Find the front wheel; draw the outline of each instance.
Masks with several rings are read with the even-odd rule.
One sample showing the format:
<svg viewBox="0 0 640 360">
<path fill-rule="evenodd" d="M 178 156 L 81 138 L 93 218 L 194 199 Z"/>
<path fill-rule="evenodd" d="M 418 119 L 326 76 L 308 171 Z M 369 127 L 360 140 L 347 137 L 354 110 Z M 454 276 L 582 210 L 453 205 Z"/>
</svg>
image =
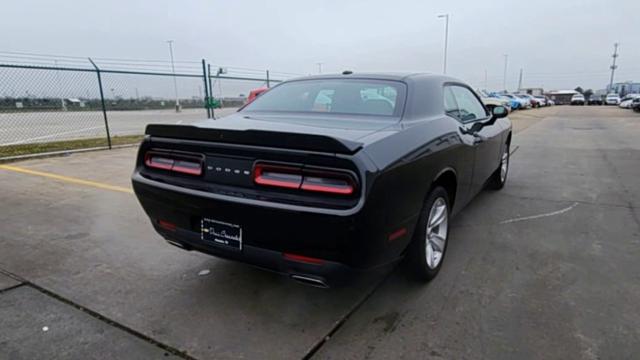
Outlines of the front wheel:
<svg viewBox="0 0 640 360">
<path fill-rule="evenodd" d="M 413 240 L 408 249 L 408 263 L 411 273 L 421 280 L 426 282 L 434 278 L 440 270 L 446 252 L 449 229 L 449 219 L 450 211 L 448 195 L 447 191 L 441 187 L 435 187 L 428 196 L 422 209 Z"/>
<path fill-rule="evenodd" d="M 489 186 L 491 189 L 498 190 L 502 189 L 506 183 L 509 168 L 510 154 L 509 152 L 510 148 L 509 144 L 506 144 L 502 155 L 500 164 L 498 168 L 492 175 L 489 181 Z"/>
</svg>

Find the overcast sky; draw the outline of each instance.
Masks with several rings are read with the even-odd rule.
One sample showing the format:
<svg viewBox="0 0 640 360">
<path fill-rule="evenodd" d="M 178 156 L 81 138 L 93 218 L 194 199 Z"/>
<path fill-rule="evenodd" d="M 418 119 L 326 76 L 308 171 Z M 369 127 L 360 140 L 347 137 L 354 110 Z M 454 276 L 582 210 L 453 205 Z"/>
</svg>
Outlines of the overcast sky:
<svg viewBox="0 0 640 360">
<path fill-rule="evenodd" d="M 621 42 L 617 81 L 640 80 L 640 0 L 598 1 L 575 0 L 489 1 L 325 0 L 321 1 L 279 0 L 190 1 L 146 0 L 72 1 L 22 0 L 3 2 L 0 26 L 0 51 L 136 59 L 168 59 L 167 39 L 174 39 L 177 60 L 199 60 L 205 58 L 214 63 L 231 66 L 269 69 L 303 74 L 318 73 L 318 62 L 323 62 L 323 72 L 337 72 L 346 69 L 357 71 L 408 71 L 441 72 L 443 59 L 444 20 L 437 18 L 438 14 L 451 13 L 448 73 L 480 87 L 485 87 L 485 69 L 488 75 L 487 88 L 502 89 L 504 54 L 508 54 L 507 88 L 516 90 L 519 69 L 524 68 L 524 86 L 550 89 L 582 87 L 597 89 L 604 88 L 609 80 L 609 69 L 614 42 Z"/>
</svg>

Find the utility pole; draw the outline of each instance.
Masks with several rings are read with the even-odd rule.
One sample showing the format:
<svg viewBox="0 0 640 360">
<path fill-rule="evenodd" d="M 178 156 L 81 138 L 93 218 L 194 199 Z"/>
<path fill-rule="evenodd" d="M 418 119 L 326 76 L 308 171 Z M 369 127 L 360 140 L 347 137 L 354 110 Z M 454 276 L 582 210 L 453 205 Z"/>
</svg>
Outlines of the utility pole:
<svg viewBox="0 0 640 360">
<path fill-rule="evenodd" d="M 322 74 L 322 67 L 323 63 L 321 62 L 316 63 L 318 66 L 318 74 Z"/>
<path fill-rule="evenodd" d="M 520 69 L 519 78 L 518 89 L 516 90 L 520 91 L 520 89 L 522 89 L 523 74 L 523 70 L 522 68 Z"/>
<path fill-rule="evenodd" d="M 169 46 L 169 48 L 171 63 L 173 78 L 174 88 L 176 101 L 175 106 L 176 112 L 180 112 L 180 107 L 178 94 L 177 81 L 175 71 L 174 58 L 172 45 L 174 41 L 172 40 L 167 40 L 167 42 Z"/>
<path fill-rule="evenodd" d="M 444 53 L 444 59 L 443 70 L 443 74 L 447 74 L 447 62 L 448 42 L 449 23 L 449 19 L 450 15 L 448 14 L 441 14 L 443 15 L 438 15 L 438 18 L 445 18 L 445 32 Z"/>
<path fill-rule="evenodd" d="M 611 92 L 613 89 L 613 85 L 615 70 L 617 69 L 616 60 L 619 55 L 618 54 L 618 49 L 619 43 L 614 43 L 614 54 L 612 55 L 613 61 L 611 67 L 610 65 L 611 73 L 610 82 L 608 92 Z"/>
<path fill-rule="evenodd" d="M 506 82 L 507 74 L 508 58 L 508 54 L 504 54 L 504 64 L 503 83 L 503 88 L 505 92 L 507 90 L 506 86 L 507 80 Z"/>
</svg>

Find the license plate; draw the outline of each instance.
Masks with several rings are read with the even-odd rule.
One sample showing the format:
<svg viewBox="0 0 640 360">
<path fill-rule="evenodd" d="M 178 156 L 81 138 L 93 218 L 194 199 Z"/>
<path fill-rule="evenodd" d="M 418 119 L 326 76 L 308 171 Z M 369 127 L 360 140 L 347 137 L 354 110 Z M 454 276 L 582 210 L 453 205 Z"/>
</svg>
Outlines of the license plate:
<svg viewBox="0 0 640 360">
<path fill-rule="evenodd" d="M 211 219 L 203 218 L 201 222 L 201 239 L 207 242 L 211 242 L 217 245 L 230 248 L 237 250 L 242 250 L 242 228 L 238 225 Z"/>
</svg>

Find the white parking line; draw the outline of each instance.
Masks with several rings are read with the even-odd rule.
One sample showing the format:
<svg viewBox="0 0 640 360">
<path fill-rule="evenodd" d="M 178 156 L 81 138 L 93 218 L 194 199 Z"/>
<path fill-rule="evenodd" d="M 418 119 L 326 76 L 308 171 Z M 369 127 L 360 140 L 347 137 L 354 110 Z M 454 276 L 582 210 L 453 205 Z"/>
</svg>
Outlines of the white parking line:
<svg viewBox="0 0 640 360">
<path fill-rule="evenodd" d="M 81 132 L 98 129 L 103 129 L 104 125 L 100 126 L 93 127 L 80 129 L 63 132 L 27 139 L 14 142 L 6 143 L 1 143 L 0 146 L 4 146 L 17 145 L 29 143 L 33 142 L 36 140 L 40 140 L 69 134 Z"/>
<path fill-rule="evenodd" d="M 548 213 L 541 214 L 523 217 L 505 220 L 501 222 L 500 223 L 500 224 L 504 224 L 516 222 L 529 220 L 547 217 L 558 215 L 565 213 L 571 210 L 579 204 L 576 201 L 575 203 L 568 207 L 567 208 L 552 212 Z"/>
</svg>

